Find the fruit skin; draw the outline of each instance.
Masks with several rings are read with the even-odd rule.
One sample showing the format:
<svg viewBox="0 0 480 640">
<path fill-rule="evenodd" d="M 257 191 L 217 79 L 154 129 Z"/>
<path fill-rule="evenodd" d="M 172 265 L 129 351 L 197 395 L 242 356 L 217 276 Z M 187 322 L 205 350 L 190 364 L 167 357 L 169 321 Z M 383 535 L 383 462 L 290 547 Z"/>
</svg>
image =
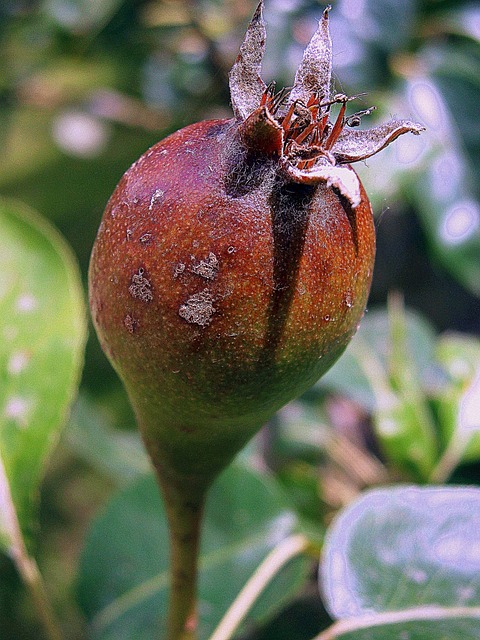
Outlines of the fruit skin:
<svg viewBox="0 0 480 640">
<path fill-rule="evenodd" d="M 239 131 L 238 119 L 200 122 L 180 130 L 151 148 L 125 173 L 107 205 L 92 254 L 89 277 L 92 313 L 101 344 L 125 384 L 148 449 L 160 474 L 179 483 L 206 487 L 235 454 L 279 408 L 309 388 L 341 355 L 355 331 L 364 311 L 371 282 L 375 249 L 375 233 L 371 207 L 362 186 L 360 204 L 354 208 L 348 200 L 327 183 L 297 184 L 280 172 L 275 158 L 247 155 Z"/>
</svg>

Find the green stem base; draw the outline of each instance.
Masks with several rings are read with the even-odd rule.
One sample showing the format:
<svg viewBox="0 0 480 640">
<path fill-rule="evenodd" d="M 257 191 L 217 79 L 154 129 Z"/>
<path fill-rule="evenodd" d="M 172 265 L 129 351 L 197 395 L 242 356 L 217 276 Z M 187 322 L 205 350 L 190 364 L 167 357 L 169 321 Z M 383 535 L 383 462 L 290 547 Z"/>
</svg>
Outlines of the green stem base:
<svg viewBox="0 0 480 640">
<path fill-rule="evenodd" d="M 206 490 L 194 491 L 191 486 L 183 488 L 166 481 L 158 474 L 159 481 L 165 503 L 169 526 L 170 548 L 170 593 L 167 624 L 167 640 L 196 640 L 197 634 L 197 601 L 198 559 L 203 511 L 205 500 Z"/>
</svg>

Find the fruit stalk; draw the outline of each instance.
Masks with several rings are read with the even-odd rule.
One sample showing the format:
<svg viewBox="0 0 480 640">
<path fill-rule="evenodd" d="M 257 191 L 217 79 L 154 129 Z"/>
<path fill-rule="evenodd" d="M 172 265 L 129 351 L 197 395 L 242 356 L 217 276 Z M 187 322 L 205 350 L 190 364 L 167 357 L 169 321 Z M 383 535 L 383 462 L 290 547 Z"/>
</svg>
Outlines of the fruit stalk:
<svg viewBox="0 0 480 640">
<path fill-rule="evenodd" d="M 205 499 L 205 493 L 192 496 L 192 491 L 185 491 L 168 485 L 160 479 L 168 519 L 170 540 L 170 567 L 171 579 L 167 626 L 167 640 L 195 640 L 197 628 L 197 593 L 198 561 L 202 518 Z"/>
<path fill-rule="evenodd" d="M 149 437 L 149 433 L 155 433 L 158 419 L 154 412 L 142 421 L 139 417 L 139 424 L 146 448 L 152 461 L 164 503 L 168 522 L 170 557 L 170 584 L 168 614 L 165 627 L 167 640 L 196 640 L 198 616 L 197 606 L 198 562 L 205 500 L 211 481 L 200 474 L 182 473 L 167 463 L 156 438 Z M 177 424 L 172 424 L 172 431 L 179 428 Z"/>
</svg>

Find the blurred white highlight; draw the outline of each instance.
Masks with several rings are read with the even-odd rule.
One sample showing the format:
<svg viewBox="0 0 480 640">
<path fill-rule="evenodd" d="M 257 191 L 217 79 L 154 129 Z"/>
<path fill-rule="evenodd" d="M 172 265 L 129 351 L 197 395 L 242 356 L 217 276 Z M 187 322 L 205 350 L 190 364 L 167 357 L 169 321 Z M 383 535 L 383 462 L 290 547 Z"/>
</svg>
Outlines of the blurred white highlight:
<svg viewBox="0 0 480 640">
<path fill-rule="evenodd" d="M 465 200 L 453 204 L 445 213 L 442 224 L 439 229 L 440 238 L 446 245 L 457 245 L 462 243 L 469 239 L 480 228 L 480 207 L 474 200 Z"/>
</svg>

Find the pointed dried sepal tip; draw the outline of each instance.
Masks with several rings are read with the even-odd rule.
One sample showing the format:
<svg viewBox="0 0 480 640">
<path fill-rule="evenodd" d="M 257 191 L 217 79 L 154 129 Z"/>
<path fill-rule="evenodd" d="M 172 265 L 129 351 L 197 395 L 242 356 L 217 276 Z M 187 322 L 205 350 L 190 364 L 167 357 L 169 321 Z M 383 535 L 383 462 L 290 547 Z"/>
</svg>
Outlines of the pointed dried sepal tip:
<svg viewBox="0 0 480 640">
<path fill-rule="evenodd" d="M 317 29 L 305 50 L 302 61 L 296 73 L 295 79 L 288 105 L 298 101 L 306 104 L 312 94 L 317 94 L 324 103 L 330 99 L 330 91 L 332 71 L 332 44 L 329 29 L 329 22 L 328 15 L 332 6 L 328 5 L 325 9 Z"/>
<path fill-rule="evenodd" d="M 343 129 L 336 142 L 333 149 L 333 154 L 338 164 L 351 163 L 369 158 L 383 149 L 401 135 L 408 132 L 418 135 L 426 128 L 408 120 L 399 120 L 393 119 L 385 123 L 367 130 L 353 130 L 347 127 Z"/>
<path fill-rule="evenodd" d="M 263 0 L 261 0 L 246 32 L 245 37 L 238 56 L 229 74 L 229 82 L 232 105 L 235 117 L 244 120 L 259 106 L 263 93 L 267 87 L 261 77 L 261 67 L 265 50 L 266 32 L 263 16 Z"/>
</svg>

